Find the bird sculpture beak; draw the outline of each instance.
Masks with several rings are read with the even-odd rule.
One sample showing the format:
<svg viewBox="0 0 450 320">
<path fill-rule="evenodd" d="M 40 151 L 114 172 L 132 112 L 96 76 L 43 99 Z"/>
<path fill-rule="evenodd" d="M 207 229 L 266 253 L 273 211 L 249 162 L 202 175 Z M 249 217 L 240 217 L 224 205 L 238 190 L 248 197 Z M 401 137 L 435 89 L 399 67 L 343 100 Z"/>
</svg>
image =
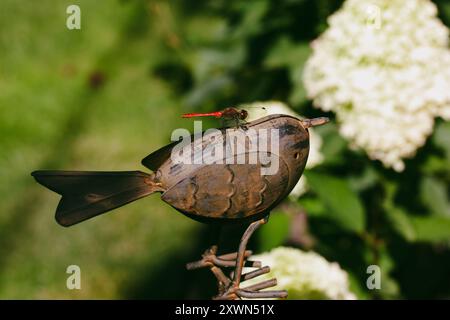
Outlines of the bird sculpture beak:
<svg viewBox="0 0 450 320">
<path fill-rule="evenodd" d="M 304 128 L 308 128 L 318 126 L 325 124 L 329 122 L 329 118 L 327 117 L 317 117 L 319 118 L 307 119 L 301 119 L 300 121 Z"/>
</svg>

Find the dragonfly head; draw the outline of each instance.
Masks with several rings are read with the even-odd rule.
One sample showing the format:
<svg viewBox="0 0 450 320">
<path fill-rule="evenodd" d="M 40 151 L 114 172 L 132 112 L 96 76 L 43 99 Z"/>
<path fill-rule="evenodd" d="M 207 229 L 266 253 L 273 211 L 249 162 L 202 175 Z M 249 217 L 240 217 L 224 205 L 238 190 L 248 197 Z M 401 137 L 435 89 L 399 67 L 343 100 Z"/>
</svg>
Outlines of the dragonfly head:
<svg viewBox="0 0 450 320">
<path fill-rule="evenodd" d="M 248 115 L 248 111 L 244 110 L 246 109 L 241 109 L 243 110 L 240 110 L 239 114 L 239 118 L 240 120 L 244 120 L 247 119 Z"/>
</svg>

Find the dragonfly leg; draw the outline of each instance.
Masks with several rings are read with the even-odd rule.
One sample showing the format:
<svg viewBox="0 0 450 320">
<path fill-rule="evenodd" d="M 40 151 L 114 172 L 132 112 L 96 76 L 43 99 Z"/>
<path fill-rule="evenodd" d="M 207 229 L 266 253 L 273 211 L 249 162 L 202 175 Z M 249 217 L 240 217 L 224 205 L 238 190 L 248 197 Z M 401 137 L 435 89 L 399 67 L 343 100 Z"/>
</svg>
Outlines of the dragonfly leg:
<svg viewBox="0 0 450 320">
<path fill-rule="evenodd" d="M 238 118 L 236 116 L 234 119 L 235 127 L 238 128 L 240 127 L 240 122 Z"/>
<path fill-rule="evenodd" d="M 234 120 L 235 122 L 235 127 L 244 130 L 242 131 L 247 131 L 248 129 L 248 125 L 247 127 L 248 122 L 242 119 L 235 118 Z"/>
</svg>

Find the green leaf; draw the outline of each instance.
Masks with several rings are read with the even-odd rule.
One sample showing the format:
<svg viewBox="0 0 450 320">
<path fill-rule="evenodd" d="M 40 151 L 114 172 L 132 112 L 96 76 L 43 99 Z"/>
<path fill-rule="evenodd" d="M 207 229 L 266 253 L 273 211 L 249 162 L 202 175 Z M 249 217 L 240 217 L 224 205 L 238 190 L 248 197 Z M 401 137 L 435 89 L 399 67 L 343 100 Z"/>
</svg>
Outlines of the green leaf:
<svg viewBox="0 0 450 320">
<path fill-rule="evenodd" d="M 247 54 L 246 49 L 243 45 L 234 45 L 225 50 L 209 49 L 203 49 L 194 54 L 186 56 L 186 62 L 190 65 L 195 80 L 200 83 L 209 82 L 211 78 L 217 77 L 226 74 L 231 71 L 239 68 L 244 62 Z"/>
<path fill-rule="evenodd" d="M 209 102 L 214 101 L 214 97 L 218 95 L 223 94 L 232 88 L 233 83 L 230 77 L 226 76 L 218 76 L 216 77 L 212 77 L 209 81 L 197 86 L 193 90 L 189 92 L 185 98 L 184 104 L 189 108 L 197 108 L 203 105 L 207 105 Z"/>
<path fill-rule="evenodd" d="M 290 217 L 282 212 L 278 211 L 274 211 L 270 216 L 270 223 L 265 224 L 259 231 L 259 241 L 261 246 L 261 250 L 266 251 L 270 250 L 283 244 L 287 237 L 289 233 Z"/>
<path fill-rule="evenodd" d="M 327 211 L 323 203 L 320 199 L 308 197 L 300 197 L 299 202 L 300 205 L 304 208 L 308 215 L 309 216 L 322 216 L 326 215 L 326 211 Z"/>
<path fill-rule="evenodd" d="M 274 68 L 285 67 L 289 68 L 290 79 L 293 84 L 293 88 L 289 100 L 293 104 L 299 104 L 306 101 L 307 95 L 303 83 L 303 72 L 304 66 L 311 52 L 309 44 L 305 42 L 297 43 L 292 42 L 288 37 L 284 36 L 279 39 L 271 49 L 264 61 L 264 65 L 269 68 Z"/>
<path fill-rule="evenodd" d="M 365 228 L 365 212 L 360 200 L 357 195 L 351 189 L 347 181 L 324 174 L 309 171 L 306 174 L 310 187 L 324 203 L 328 209 L 327 216 L 337 222 L 342 228 L 355 232 L 362 232 Z"/>
<path fill-rule="evenodd" d="M 450 219 L 442 216 L 414 216 L 409 214 L 403 209 L 395 205 L 394 200 L 397 188 L 397 185 L 390 183 L 385 184 L 386 190 L 386 197 L 383 206 L 385 209 L 387 215 L 388 221 L 390 221 L 393 228 L 408 241 L 421 242 L 441 242 L 450 241 Z"/>
<path fill-rule="evenodd" d="M 386 249 L 385 247 L 381 247 L 379 254 L 379 261 L 378 261 L 381 272 L 381 288 L 379 294 L 385 299 L 389 299 L 398 298 L 400 293 L 400 289 L 398 284 L 396 280 L 391 274 L 391 273 L 395 267 L 395 261 Z"/>
<path fill-rule="evenodd" d="M 223 17 L 201 15 L 197 15 L 188 20 L 185 26 L 185 30 L 186 40 L 190 46 L 200 46 L 211 45 L 215 44 L 219 45 L 227 40 L 228 35 L 226 21 Z"/>
<path fill-rule="evenodd" d="M 367 166 L 361 174 L 357 176 L 353 175 L 349 177 L 349 182 L 353 190 L 363 191 L 375 185 L 378 181 L 378 177 L 377 172 L 372 168 L 374 167 Z"/>
<path fill-rule="evenodd" d="M 450 22 L 450 3 L 442 1 L 438 3 L 439 7 L 439 13 L 443 15 L 444 21 L 447 25 L 448 26 Z"/>
<path fill-rule="evenodd" d="M 333 122 L 331 122 L 326 125 L 315 128 L 313 129 L 319 133 L 323 140 L 323 144 L 321 150 L 323 154 L 324 158 L 324 164 L 331 165 L 337 163 L 343 162 L 342 152 L 347 149 L 347 143 L 345 139 L 339 134 L 337 125 Z"/>
<path fill-rule="evenodd" d="M 423 173 L 428 174 L 432 174 L 439 173 L 445 171 L 447 171 L 450 165 L 450 161 L 445 158 L 434 155 L 430 154 L 432 155 L 428 155 L 424 164 L 421 169 Z"/>
<path fill-rule="evenodd" d="M 362 282 L 361 279 L 358 274 L 353 272 L 349 270 L 346 270 L 348 274 L 349 286 L 351 292 L 355 294 L 358 300 L 365 300 L 370 299 L 370 296 L 368 291 L 363 280 Z"/>
<path fill-rule="evenodd" d="M 441 217 L 411 217 L 411 221 L 414 227 L 416 234 L 416 241 L 433 242 L 443 242 L 450 241 L 450 219 Z"/>
<path fill-rule="evenodd" d="M 401 208 L 395 205 L 394 200 L 398 187 L 397 185 L 389 181 L 385 181 L 384 185 L 386 194 L 383 203 L 383 207 L 385 210 L 387 219 L 390 223 L 393 229 L 406 240 L 411 242 L 416 240 L 416 232 L 414 227 L 407 212 Z"/>
<path fill-rule="evenodd" d="M 303 65 L 292 69 L 291 70 L 290 74 L 291 80 L 293 84 L 293 89 L 290 96 L 289 97 L 289 102 L 294 105 L 301 104 L 307 100 L 307 93 L 302 80 L 303 69 Z"/>
<path fill-rule="evenodd" d="M 279 39 L 271 48 L 266 57 L 263 63 L 265 67 L 271 68 L 288 67 L 294 67 L 299 65 L 303 66 L 311 52 L 309 44 L 303 42 L 298 44 L 294 43 L 288 38 L 284 36 Z"/>
<path fill-rule="evenodd" d="M 420 192 L 421 198 L 424 204 L 431 210 L 434 215 L 439 216 L 450 218 L 450 203 L 447 196 L 447 185 L 443 182 L 433 177 L 424 177 L 421 182 L 420 188 Z"/>
<path fill-rule="evenodd" d="M 417 237 L 415 227 L 405 211 L 400 208 L 392 206 L 386 210 L 387 218 L 391 225 L 399 234 L 405 238 L 405 240 L 410 241 L 410 242 L 415 241 Z"/>
<path fill-rule="evenodd" d="M 446 155 L 447 160 L 450 160 L 450 141 L 448 138 L 450 135 L 450 122 L 444 122 L 437 125 L 436 126 L 435 131 L 432 139 L 434 144 L 443 149 Z"/>
<path fill-rule="evenodd" d="M 258 34 L 264 31 L 264 27 L 263 18 L 267 13 L 270 6 L 268 1 L 256 1 L 250 2 L 237 2 L 236 7 L 242 15 L 242 19 L 237 27 L 234 31 L 233 38 L 241 40 Z"/>
</svg>

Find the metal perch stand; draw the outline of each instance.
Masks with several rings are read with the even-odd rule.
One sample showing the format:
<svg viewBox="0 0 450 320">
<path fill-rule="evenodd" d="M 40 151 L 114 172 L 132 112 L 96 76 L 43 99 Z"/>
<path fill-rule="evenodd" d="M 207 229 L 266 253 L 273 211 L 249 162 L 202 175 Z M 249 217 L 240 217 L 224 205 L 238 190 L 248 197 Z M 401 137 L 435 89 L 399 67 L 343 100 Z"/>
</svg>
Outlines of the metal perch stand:
<svg viewBox="0 0 450 320">
<path fill-rule="evenodd" d="M 217 256 L 217 246 L 213 246 L 204 252 L 201 260 L 189 263 L 186 266 L 188 270 L 192 270 L 200 268 L 208 267 L 218 280 L 218 295 L 212 298 L 216 300 L 236 300 L 244 298 L 250 299 L 267 298 L 286 298 L 288 293 L 284 290 L 260 291 L 274 286 L 278 283 L 275 278 L 258 283 L 244 288 L 240 288 L 240 282 L 255 278 L 271 271 L 269 266 L 260 267 L 262 262 L 246 260 L 251 256 L 252 252 L 246 249 L 248 241 L 252 235 L 259 227 L 268 221 L 269 216 L 251 223 L 242 236 L 237 252 Z M 234 270 L 228 278 L 222 270 L 222 268 L 234 267 Z M 243 266 L 257 268 L 256 270 L 242 274 Z"/>
</svg>

